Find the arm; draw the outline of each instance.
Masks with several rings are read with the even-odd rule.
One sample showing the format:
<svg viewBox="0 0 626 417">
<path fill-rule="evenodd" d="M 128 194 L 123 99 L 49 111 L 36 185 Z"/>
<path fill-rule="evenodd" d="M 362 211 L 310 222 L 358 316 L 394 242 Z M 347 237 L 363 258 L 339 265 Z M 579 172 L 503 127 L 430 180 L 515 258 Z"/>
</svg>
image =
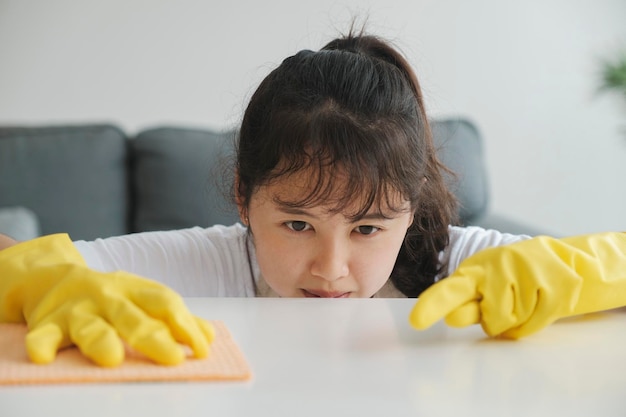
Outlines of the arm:
<svg viewBox="0 0 626 417">
<path fill-rule="evenodd" d="M 214 297 L 231 296 L 254 296 L 253 278 L 247 255 L 247 232 L 242 226 L 215 226 L 205 229 L 198 227 L 178 230 L 146 232 L 107 238 L 89 242 L 83 241 L 73 242 L 89 267 L 102 272 L 125 271 L 160 282 L 173 289 L 183 296 L 195 297 L 202 296 Z"/>
<path fill-rule="evenodd" d="M 474 226 L 460 227 L 450 226 L 449 231 L 450 241 L 448 246 L 441 254 L 440 261 L 447 264 L 447 269 L 443 272 L 443 277 L 453 274 L 464 259 L 468 258 L 477 253 L 485 249 L 497 246 L 507 245 L 524 240 L 530 239 L 529 235 L 515 235 L 504 233 L 491 229 L 485 229 Z"/>
</svg>

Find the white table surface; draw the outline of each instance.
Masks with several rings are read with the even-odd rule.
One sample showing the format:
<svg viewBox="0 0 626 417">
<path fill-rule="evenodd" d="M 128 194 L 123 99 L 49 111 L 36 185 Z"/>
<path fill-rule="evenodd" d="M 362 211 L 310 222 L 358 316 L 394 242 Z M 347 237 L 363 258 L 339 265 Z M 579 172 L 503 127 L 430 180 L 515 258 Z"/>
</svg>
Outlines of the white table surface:
<svg viewBox="0 0 626 417">
<path fill-rule="evenodd" d="M 291 299 L 189 298 L 187 303 L 195 313 L 206 318 L 224 321 L 249 362 L 254 376 L 248 382 L 125 383 L 18 386 L 0 387 L 0 416 L 150 416 L 482 416 L 626 416 L 626 310 L 622 309 L 561 321 L 530 337 L 517 341 L 486 339 L 479 326 L 453 330 L 440 323 L 427 331 L 417 332 L 408 325 L 407 318 L 414 301 L 405 299 Z"/>
</svg>

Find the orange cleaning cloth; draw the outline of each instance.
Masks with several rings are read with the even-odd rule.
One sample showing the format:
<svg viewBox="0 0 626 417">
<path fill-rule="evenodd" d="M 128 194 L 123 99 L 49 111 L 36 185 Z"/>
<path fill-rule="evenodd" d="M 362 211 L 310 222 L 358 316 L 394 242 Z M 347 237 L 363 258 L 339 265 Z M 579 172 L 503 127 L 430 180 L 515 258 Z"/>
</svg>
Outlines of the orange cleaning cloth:
<svg viewBox="0 0 626 417">
<path fill-rule="evenodd" d="M 24 341 L 27 330 L 26 324 L 0 324 L 0 385 L 105 382 L 170 381 L 226 381 L 247 380 L 251 378 L 251 371 L 243 355 L 222 321 L 211 321 L 216 332 L 208 357 L 203 359 L 189 357 L 181 365 L 171 366 L 158 365 L 141 355 L 127 348 L 125 361 L 119 367 L 107 368 L 98 366 L 82 355 L 76 347 L 60 350 L 54 362 L 44 365 L 34 364 L 28 358 Z"/>
</svg>

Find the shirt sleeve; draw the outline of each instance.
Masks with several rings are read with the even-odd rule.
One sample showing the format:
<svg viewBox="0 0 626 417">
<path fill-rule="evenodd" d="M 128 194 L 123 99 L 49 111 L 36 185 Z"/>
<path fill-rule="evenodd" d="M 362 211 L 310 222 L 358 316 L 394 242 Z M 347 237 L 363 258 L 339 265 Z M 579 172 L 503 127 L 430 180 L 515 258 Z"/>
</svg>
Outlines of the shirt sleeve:
<svg viewBox="0 0 626 417">
<path fill-rule="evenodd" d="M 254 296 L 254 287 L 248 255 L 246 233 L 245 228 L 238 224 L 233 226 L 216 226 L 204 229 L 199 227 L 181 230 L 139 233 L 90 241 L 75 241 L 75 246 L 81 253 L 89 267 L 104 272 L 122 270 L 161 282 L 186 297 L 199 296 L 211 297 L 234 296 Z"/>
<path fill-rule="evenodd" d="M 489 247 L 505 245 L 531 238 L 531 236 L 525 235 L 517 235 L 505 233 L 490 229 L 484 229 L 476 226 L 462 227 L 450 226 L 449 231 L 450 241 L 448 247 L 440 254 L 440 262 L 447 262 L 447 270 L 445 276 L 452 274 L 463 260 L 480 251 Z"/>
</svg>

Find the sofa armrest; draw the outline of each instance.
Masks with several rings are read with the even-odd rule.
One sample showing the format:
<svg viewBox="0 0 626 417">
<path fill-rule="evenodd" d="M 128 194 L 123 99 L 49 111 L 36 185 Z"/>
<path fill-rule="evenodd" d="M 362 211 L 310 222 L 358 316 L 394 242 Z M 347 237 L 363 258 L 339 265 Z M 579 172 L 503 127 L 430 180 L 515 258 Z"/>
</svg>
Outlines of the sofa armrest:
<svg viewBox="0 0 626 417">
<path fill-rule="evenodd" d="M 21 241 L 29 240 L 37 237 L 41 234 L 39 222 L 35 213 L 31 210 L 24 207 L 15 206 L 13 207 L 0 207 L 0 233 L 8 236 L 16 240 Z"/>
</svg>

